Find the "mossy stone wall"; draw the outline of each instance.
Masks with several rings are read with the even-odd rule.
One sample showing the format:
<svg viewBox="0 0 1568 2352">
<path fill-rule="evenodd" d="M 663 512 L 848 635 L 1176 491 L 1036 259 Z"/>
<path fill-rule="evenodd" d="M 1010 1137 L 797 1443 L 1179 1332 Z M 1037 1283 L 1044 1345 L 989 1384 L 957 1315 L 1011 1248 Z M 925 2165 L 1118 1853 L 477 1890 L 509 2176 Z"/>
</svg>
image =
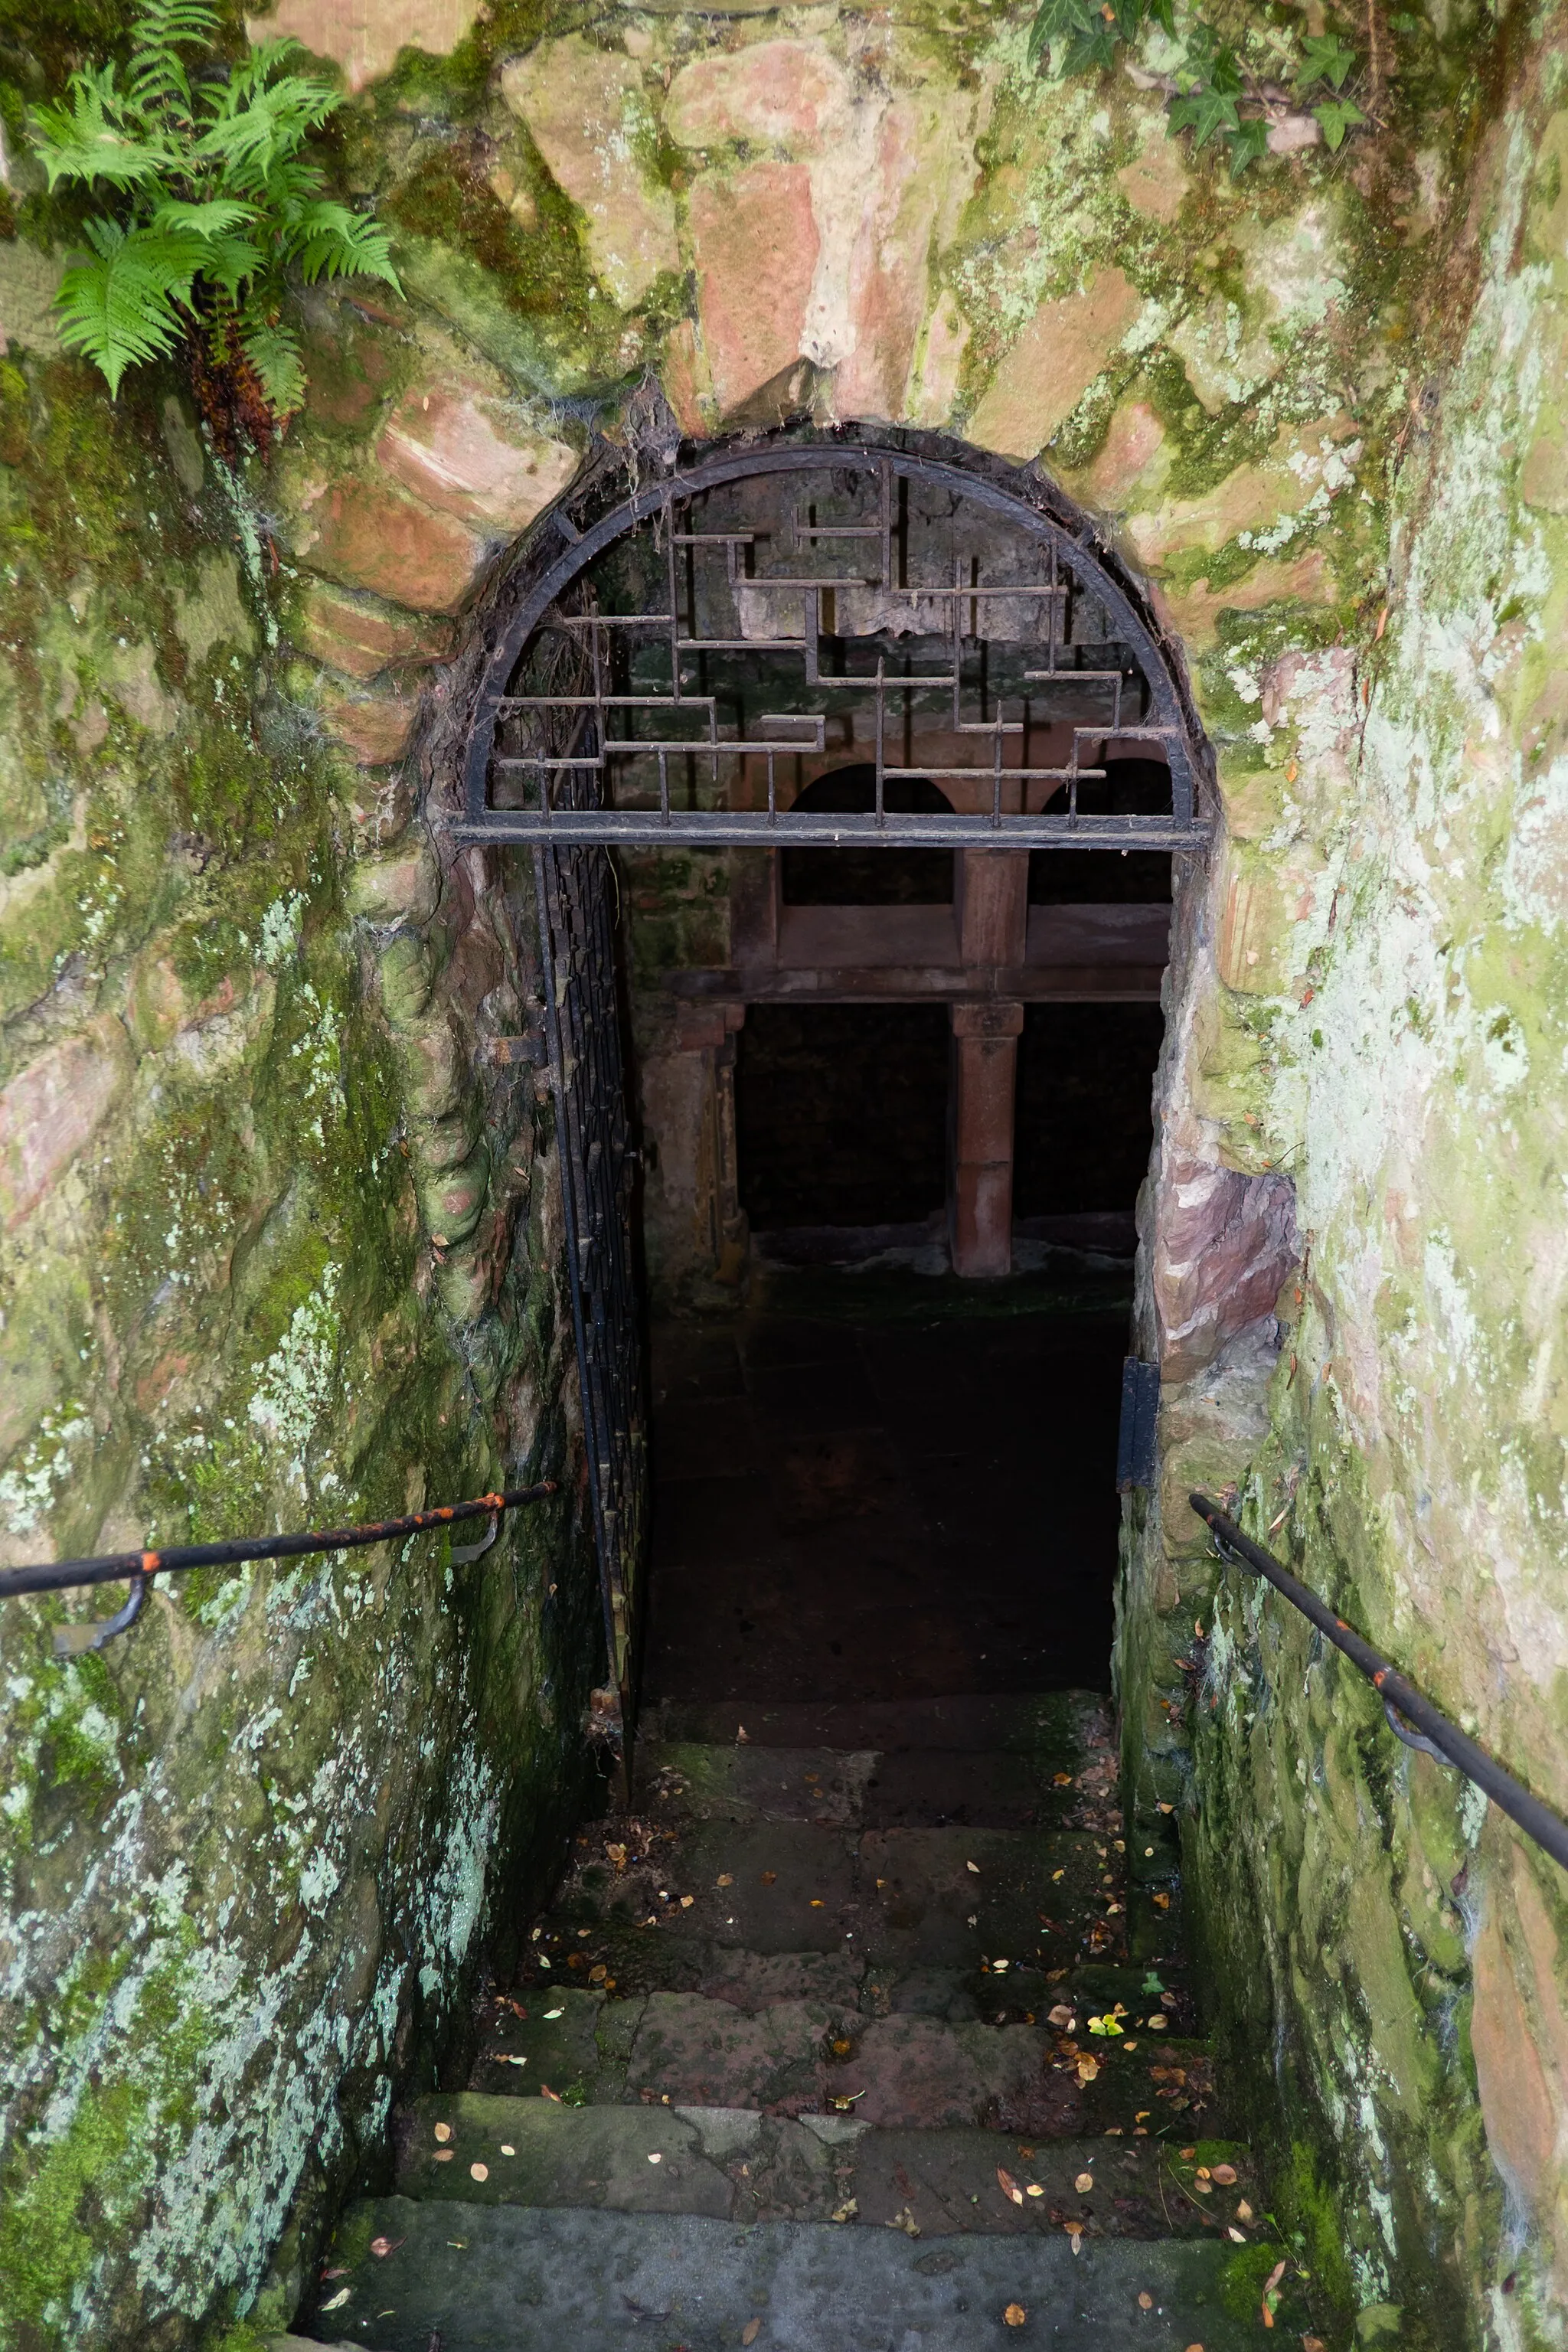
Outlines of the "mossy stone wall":
<svg viewBox="0 0 1568 2352">
<path fill-rule="evenodd" d="M 1052 473 L 1146 577 L 1215 745 L 1219 831 L 1207 867 L 1181 876 L 1140 1323 L 1165 1373 L 1163 1480 L 1130 1519 L 1119 1654 L 1130 1774 L 1141 1801 L 1178 1808 L 1216 2010 L 1281 2131 L 1279 2209 L 1339 2304 L 1422 2341 L 1555 2342 L 1563 2118 L 1558 1887 L 1425 1762 L 1394 1750 L 1362 1694 L 1203 1559 L 1184 1484 L 1235 1485 L 1256 1522 L 1511 1762 L 1558 1797 L 1557 1181 L 1561 527 L 1559 69 L 1547 28 L 1456 5 L 1384 21 L 1380 121 L 1341 151 L 1270 156 L 1242 180 L 1166 131 L 1161 94 L 1121 79 L 1046 83 L 1026 65 L 1027 7 L 648 10 L 432 5 L 401 53 L 391 7 L 285 0 L 279 18 L 350 87 L 333 167 L 395 229 L 406 299 L 305 298 L 310 402 L 269 468 L 219 473 L 165 375 L 109 404 L 50 345 L 58 225 L 20 173 L 20 234 L 1 245 L 6 865 L 0 911 L 7 1556 L 401 1505 L 574 1461 L 549 1128 L 525 1065 L 491 1047 L 530 1025 L 527 880 L 425 828 L 449 801 L 494 580 L 591 451 L 665 466 L 679 444 L 809 415 L 940 427 Z M 16 2346 L 193 2342 L 207 2322 L 281 2315 L 320 2211 L 373 2146 L 395 2082 L 454 2033 L 486 1894 L 501 1864 L 543 1863 L 579 1783 L 581 1701 L 597 1662 L 590 1577 L 572 1491 L 467 1570 L 428 1541 L 401 1557 L 188 1587 L 104 1660 L 55 1666 L 44 1605 L 10 1611 L 5 2210 Z M 673 1045 L 654 985 L 671 957 L 728 961 L 728 869 L 691 860 L 628 874 L 627 917 L 668 1266 L 692 1263 L 697 1055 Z M 46 40 L 3 100 L 13 149 L 22 97 L 65 61 Z"/>
</svg>

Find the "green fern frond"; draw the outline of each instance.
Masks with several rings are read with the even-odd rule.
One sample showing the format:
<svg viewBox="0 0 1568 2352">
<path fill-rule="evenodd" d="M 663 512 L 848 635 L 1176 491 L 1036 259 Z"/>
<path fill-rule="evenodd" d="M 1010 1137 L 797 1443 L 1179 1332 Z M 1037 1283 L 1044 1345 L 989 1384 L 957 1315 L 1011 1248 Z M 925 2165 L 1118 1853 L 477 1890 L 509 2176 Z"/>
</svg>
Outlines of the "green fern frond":
<svg viewBox="0 0 1568 2352">
<path fill-rule="evenodd" d="M 86 226 L 93 255 L 66 270 L 58 299 L 61 341 L 89 359 L 103 373 L 114 396 L 126 368 L 171 351 L 184 337 L 195 276 L 200 266 L 202 241 L 137 227 L 128 231 L 110 220 L 93 220 Z"/>
<path fill-rule="evenodd" d="M 179 51 L 184 46 L 210 48 L 219 28 L 219 16 L 201 0 L 142 0 L 136 22 L 127 83 L 132 100 L 145 113 L 173 112 L 188 123 L 191 117 L 192 95 L 189 79 Z"/>
<path fill-rule="evenodd" d="M 241 320 L 238 340 L 255 370 L 273 410 L 281 420 L 295 413 L 303 404 L 307 380 L 298 341 L 292 331 L 279 320 Z"/>
<path fill-rule="evenodd" d="M 160 139 L 149 138 L 145 125 L 128 117 L 126 106 L 116 86 L 114 68 L 110 66 L 72 77 L 68 102 L 58 101 L 32 110 L 34 145 L 51 190 L 62 180 L 90 184 L 100 180 L 123 192 L 144 185 L 167 171 L 175 159 L 174 152 Z"/>
<path fill-rule="evenodd" d="M 374 222 L 336 203 L 322 201 L 302 207 L 289 254 L 308 283 L 357 275 L 380 279 L 402 292 L 392 260 L 389 236 Z"/>
</svg>

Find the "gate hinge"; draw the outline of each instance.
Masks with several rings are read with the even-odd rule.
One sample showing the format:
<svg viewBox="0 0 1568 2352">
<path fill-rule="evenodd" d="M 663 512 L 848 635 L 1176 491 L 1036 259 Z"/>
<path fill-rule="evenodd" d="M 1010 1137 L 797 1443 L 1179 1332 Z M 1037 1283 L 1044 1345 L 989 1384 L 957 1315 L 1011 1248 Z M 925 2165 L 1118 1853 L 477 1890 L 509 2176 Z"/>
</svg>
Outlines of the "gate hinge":
<svg viewBox="0 0 1568 2352">
<path fill-rule="evenodd" d="M 1157 1474 L 1157 1420 L 1160 1399 L 1161 1374 L 1159 1365 L 1130 1357 L 1123 1361 L 1116 1484 L 1121 1494 L 1153 1486 Z"/>
</svg>

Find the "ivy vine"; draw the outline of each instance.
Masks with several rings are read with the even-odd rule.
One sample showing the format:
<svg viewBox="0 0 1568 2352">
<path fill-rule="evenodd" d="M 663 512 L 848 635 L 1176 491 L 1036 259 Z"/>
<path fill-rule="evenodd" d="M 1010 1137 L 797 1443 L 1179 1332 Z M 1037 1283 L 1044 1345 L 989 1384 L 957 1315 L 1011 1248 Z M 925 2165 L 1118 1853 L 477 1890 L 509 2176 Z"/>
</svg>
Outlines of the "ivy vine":
<svg viewBox="0 0 1568 2352">
<path fill-rule="evenodd" d="M 1350 131 L 1370 120 L 1358 102 L 1360 56 L 1332 30 L 1301 38 L 1270 27 L 1277 73 L 1259 71 L 1205 18 L 1190 21 L 1178 33 L 1173 0 L 1042 0 L 1029 35 L 1029 62 L 1058 76 L 1114 69 L 1123 47 L 1130 53 L 1122 61 L 1137 84 L 1166 92 L 1172 131 L 1191 131 L 1195 148 L 1217 139 L 1228 152 L 1233 173 L 1240 173 L 1269 150 L 1287 152 L 1321 142 L 1337 152 Z"/>
</svg>

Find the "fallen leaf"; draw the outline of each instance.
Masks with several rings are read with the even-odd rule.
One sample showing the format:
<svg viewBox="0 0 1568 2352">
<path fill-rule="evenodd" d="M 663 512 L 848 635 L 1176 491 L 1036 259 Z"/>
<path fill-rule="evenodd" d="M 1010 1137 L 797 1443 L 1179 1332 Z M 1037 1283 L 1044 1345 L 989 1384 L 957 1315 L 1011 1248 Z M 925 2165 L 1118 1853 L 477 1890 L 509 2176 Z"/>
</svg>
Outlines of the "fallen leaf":
<svg viewBox="0 0 1568 2352">
<path fill-rule="evenodd" d="M 728 1887 L 734 1883 L 732 1874 L 720 1874 L 715 1884 L 720 1887 Z"/>
<path fill-rule="evenodd" d="M 1070 2005 L 1059 2002 L 1048 2011 L 1047 2023 L 1064 2032 L 1071 2032 L 1076 2024 L 1076 2013 Z"/>
<path fill-rule="evenodd" d="M 1244 2199 L 1237 2203 L 1236 2218 L 1245 2223 L 1250 2223 L 1254 2218 L 1253 2210 L 1248 2202 Z"/>
<path fill-rule="evenodd" d="M 1012 2176 L 999 2165 L 996 2168 L 996 2179 L 1004 2196 L 1016 2204 L 1022 2205 L 1024 2201 L 1024 2194 Z"/>
<path fill-rule="evenodd" d="M 1043 2197 L 1045 2191 L 1039 2184 L 1029 2184 L 1026 2192 L 1029 2197 L 1037 2198 Z"/>
<path fill-rule="evenodd" d="M 692 1907 L 696 1898 L 689 1895 L 682 1895 L 679 1899 L 679 1905 L 682 1909 Z"/>
<path fill-rule="evenodd" d="M 966 1870 L 973 1874 L 980 1875 L 979 1867 L 972 1861 L 966 1861 Z"/>
<path fill-rule="evenodd" d="M 557 2094 L 547 2084 L 542 2084 L 540 2087 L 540 2095 L 556 2104 L 562 2104 L 561 2095 Z"/>
<path fill-rule="evenodd" d="M 1065 1869 L 1058 1868 L 1052 1874 L 1052 1883 L 1058 1883 L 1065 1874 Z"/>
<path fill-rule="evenodd" d="M 1145 2020 L 1149 2031 L 1163 2032 L 1168 2030 L 1168 2021 L 1163 2013 L 1155 2013 Z"/>
<path fill-rule="evenodd" d="M 1073 2253 L 1077 2255 L 1081 2252 L 1082 2237 L 1082 2224 L 1075 2222 L 1069 2222 L 1065 2225 Z"/>
<path fill-rule="evenodd" d="M 1190 2161 L 1195 2157 L 1196 2151 L 1195 2147 L 1182 2147 L 1178 2152 L 1182 2159 Z"/>
<path fill-rule="evenodd" d="M 618 1870 L 625 1867 L 627 1857 L 627 1849 L 624 1844 L 609 1843 L 605 1848 L 605 1854 Z"/>
<path fill-rule="evenodd" d="M 1153 2297 L 1146 2291 L 1141 2291 L 1138 2296 L 1138 2302 L 1141 2309 L 1149 2310 L 1153 2307 Z"/>
<path fill-rule="evenodd" d="M 384 2236 L 378 2236 L 370 2242 L 370 2252 L 379 2258 L 386 2257 L 405 2242 L 404 2239 L 393 2241 Z"/>
<path fill-rule="evenodd" d="M 1213 2183 L 1206 2179 L 1201 2177 L 1194 2179 L 1193 2186 L 1196 2193 L 1203 2195 L 1209 2195 L 1213 2193 Z"/>
<path fill-rule="evenodd" d="M 837 2223 L 847 2223 L 857 2216 L 858 2210 L 857 2198 L 851 2197 L 832 2211 L 831 2220 Z"/>
<path fill-rule="evenodd" d="M 1059 1787 L 1071 1786 L 1073 1776 L 1066 1772 L 1058 1772 L 1053 1777 L 1053 1785 Z"/>
<path fill-rule="evenodd" d="M 1304 2335 L 1302 2338 L 1302 2352 L 1326 2352 L 1326 2347 L 1322 2339 L 1311 2336 Z"/>
<path fill-rule="evenodd" d="M 1244 2231 L 1233 2225 L 1227 2225 L 1227 2235 L 1232 2242 L 1240 2244 L 1244 2244 L 1248 2242 Z"/>
<path fill-rule="evenodd" d="M 476 2161 L 470 2165 L 470 2178 L 479 2182 L 483 2182 L 489 2179 L 489 2168 L 481 2161 Z"/>
<path fill-rule="evenodd" d="M 448 2147 L 435 2151 L 434 2161 L 445 2163 L 454 2160 L 456 2151 Z"/>
<path fill-rule="evenodd" d="M 448 2122 L 441 2121 L 434 2125 L 434 2136 L 437 2142 L 444 2144 L 452 2138 L 452 2127 Z"/>
<path fill-rule="evenodd" d="M 736 1737 L 737 1742 L 749 1744 L 749 1736 L 743 1726 L 738 1727 Z"/>
<path fill-rule="evenodd" d="M 776 1883 L 777 1873 L 770 1870 L 763 1872 L 761 1875 L 761 1883 L 766 1885 L 771 1885 Z M 879 1881 L 879 1885 L 883 1882 Z"/>
<path fill-rule="evenodd" d="M 1077 2068 L 1078 2079 L 1081 2084 L 1088 2084 L 1097 2078 L 1100 2069 L 1098 2062 L 1092 2057 L 1085 2055 L 1079 2058 Z"/>
<path fill-rule="evenodd" d="M 321 2305 L 322 2312 L 329 2312 L 340 2308 L 351 2299 L 352 2289 L 344 2287 Z"/>
<path fill-rule="evenodd" d="M 508 2158 L 515 2157 L 516 2151 L 514 2145 L 502 2143 L 500 2146 L 500 2153 Z"/>
<path fill-rule="evenodd" d="M 1027 2315 L 1026 2307 L 1015 2302 L 1007 2305 L 1003 2315 L 1005 2325 L 1010 2327 L 1019 2327 L 1026 2324 Z"/>
<path fill-rule="evenodd" d="M 607 1974 L 607 1970 L 605 1965 L 597 1964 L 590 1970 L 590 1983 L 602 1983 Z"/>
<path fill-rule="evenodd" d="M 1234 2185 L 1238 2178 L 1235 2168 L 1227 2163 L 1221 2163 L 1213 2167 L 1211 2176 L 1215 2182 L 1223 2186 Z"/>
<path fill-rule="evenodd" d="M 1164 1892 L 1157 1892 L 1152 1895 L 1152 1900 L 1155 1906 L 1163 1909 L 1169 1909 L 1171 1898 L 1169 1894 Z"/>
<path fill-rule="evenodd" d="M 810 1898 L 810 1907 L 825 1907 L 825 1902 L 823 1898 Z"/>
<path fill-rule="evenodd" d="M 748 2347 L 754 2343 L 761 2330 L 762 2319 L 754 2315 L 746 2325 L 742 2333 L 741 2341 L 742 2346 Z"/>
<path fill-rule="evenodd" d="M 662 2152 L 658 2151 L 648 2152 L 647 2160 L 650 2164 L 659 2164 L 662 2160 Z"/>
<path fill-rule="evenodd" d="M 544 2019 L 548 2021 L 559 2019 L 564 2013 L 563 2008 L 558 2007 L 543 2013 Z"/>
<path fill-rule="evenodd" d="M 321 2274 L 323 2283 L 348 2275 L 347 2266 L 341 2265 L 323 2270 Z"/>
<path fill-rule="evenodd" d="M 1080 2194 L 1089 2194 L 1094 2189 L 1094 2179 L 1092 2172 L 1085 2170 L 1079 2173 L 1075 2179 L 1075 2190 Z"/>
</svg>

